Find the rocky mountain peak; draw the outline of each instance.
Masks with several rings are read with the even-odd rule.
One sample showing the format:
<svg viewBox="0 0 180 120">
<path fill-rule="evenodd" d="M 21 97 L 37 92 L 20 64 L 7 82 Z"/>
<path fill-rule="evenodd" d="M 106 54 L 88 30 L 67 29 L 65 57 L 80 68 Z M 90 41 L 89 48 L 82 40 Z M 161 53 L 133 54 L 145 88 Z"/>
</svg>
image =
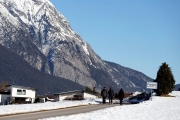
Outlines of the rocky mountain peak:
<svg viewBox="0 0 180 120">
<path fill-rule="evenodd" d="M 128 89 L 132 87 L 134 89 L 140 89 L 139 84 L 133 83 L 133 77 L 128 77 L 123 74 L 111 64 L 104 61 L 94 52 L 90 45 L 86 42 L 74 31 L 72 29 L 69 23 L 65 17 L 60 13 L 56 9 L 48 0 L 0 0 L 0 7 L 3 9 L 0 12 L 0 18 L 1 22 L 0 26 L 1 30 L 0 37 L 0 44 L 10 49 L 14 52 L 22 56 L 31 65 L 39 70 L 53 75 L 71 80 L 84 86 L 88 86 L 92 87 L 96 86 L 99 90 L 103 86 L 111 85 L 117 89 L 123 86 L 121 84 L 124 80 L 125 87 Z M 145 79 L 137 78 L 138 80 L 143 82 L 151 80 L 150 78 Z"/>
</svg>

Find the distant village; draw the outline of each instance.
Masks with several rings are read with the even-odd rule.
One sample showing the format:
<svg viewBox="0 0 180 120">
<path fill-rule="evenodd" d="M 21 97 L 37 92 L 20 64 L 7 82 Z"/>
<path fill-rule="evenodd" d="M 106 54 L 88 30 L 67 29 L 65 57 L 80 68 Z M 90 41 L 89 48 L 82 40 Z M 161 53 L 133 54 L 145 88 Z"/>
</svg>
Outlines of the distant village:
<svg viewBox="0 0 180 120">
<path fill-rule="evenodd" d="M 6 89 L 5 90 L 3 89 L 0 90 L 0 103 L 1 105 L 16 104 L 21 104 L 38 103 L 43 103 L 47 101 L 52 101 L 52 102 L 64 100 L 83 100 L 85 98 L 90 98 L 94 99 L 98 97 L 98 94 L 94 94 L 86 92 L 87 91 L 77 90 L 64 92 L 58 93 L 54 93 L 54 95 L 47 95 L 49 94 L 41 95 L 36 95 L 36 88 L 27 87 L 23 86 L 13 85 L 6 85 Z"/>
<path fill-rule="evenodd" d="M 63 92 L 57 93 L 59 92 L 52 94 L 54 95 L 43 94 L 45 95 L 36 95 L 36 88 L 27 87 L 23 86 L 13 85 L 6 85 L 5 81 L 0 84 L 0 105 L 19 104 L 24 104 L 39 103 L 43 103 L 47 101 L 56 102 L 56 101 L 69 100 L 79 100 L 90 99 L 94 99 L 101 98 L 101 97 L 100 93 L 96 92 L 95 89 L 95 87 L 92 91 L 89 87 L 86 87 L 86 90 L 78 90 Z M 137 98 L 140 100 L 148 100 L 150 96 L 150 94 L 146 93 L 139 93 L 139 95 L 137 96 L 133 96 L 132 93 L 124 93 L 125 98 L 126 97 L 129 97 L 129 100 L 133 100 L 131 101 L 132 103 L 135 98 L 137 102 Z M 115 93 L 114 99 L 117 99 L 118 97 L 118 93 Z"/>
</svg>

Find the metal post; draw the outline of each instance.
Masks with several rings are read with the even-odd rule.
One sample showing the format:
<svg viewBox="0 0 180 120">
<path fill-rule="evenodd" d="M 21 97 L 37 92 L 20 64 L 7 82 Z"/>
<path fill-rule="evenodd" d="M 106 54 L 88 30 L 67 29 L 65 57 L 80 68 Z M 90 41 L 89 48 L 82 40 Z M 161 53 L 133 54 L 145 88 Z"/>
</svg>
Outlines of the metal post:
<svg viewBox="0 0 180 120">
<path fill-rule="evenodd" d="M 152 88 L 151 90 L 151 102 L 152 100 Z"/>
</svg>

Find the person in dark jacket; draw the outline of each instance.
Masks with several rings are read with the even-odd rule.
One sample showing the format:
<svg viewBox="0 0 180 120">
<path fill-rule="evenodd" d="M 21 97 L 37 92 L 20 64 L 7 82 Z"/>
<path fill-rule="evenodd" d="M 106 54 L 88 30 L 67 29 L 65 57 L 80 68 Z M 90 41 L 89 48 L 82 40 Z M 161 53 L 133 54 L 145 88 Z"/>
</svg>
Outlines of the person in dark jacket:
<svg viewBox="0 0 180 120">
<path fill-rule="evenodd" d="M 102 103 L 105 104 L 106 103 L 107 91 L 105 86 L 101 92 L 102 99 Z"/>
<path fill-rule="evenodd" d="M 111 86 L 108 92 L 109 100 L 109 104 L 113 104 L 112 100 L 114 96 L 114 92 L 112 88 Z"/>
<path fill-rule="evenodd" d="M 122 103 L 124 96 L 124 92 L 122 88 L 121 88 L 119 92 L 119 95 L 120 105 L 122 105 Z"/>
</svg>

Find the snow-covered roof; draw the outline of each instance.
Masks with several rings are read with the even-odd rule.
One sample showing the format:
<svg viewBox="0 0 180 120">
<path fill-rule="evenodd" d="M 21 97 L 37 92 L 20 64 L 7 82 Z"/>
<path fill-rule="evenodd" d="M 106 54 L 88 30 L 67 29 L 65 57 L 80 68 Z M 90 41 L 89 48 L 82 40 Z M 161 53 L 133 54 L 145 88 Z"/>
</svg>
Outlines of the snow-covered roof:
<svg viewBox="0 0 180 120">
<path fill-rule="evenodd" d="M 54 95 L 60 95 L 69 93 L 80 92 L 84 92 L 81 90 L 76 90 L 72 91 L 63 92 L 59 93 L 55 93 Z"/>
<path fill-rule="evenodd" d="M 78 92 L 86 93 L 97 96 L 95 94 L 87 92 L 88 91 L 77 90 L 73 90 L 75 91 L 70 91 L 58 93 L 53 94 L 56 95 L 60 95 L 69 93 L 73 93 Z"/>
<path fill-rule="evenodd" d="M 7 87 L 12 87 L 21 88 L 25 89 L 36 90 L 35 88 L 28 87 L 15 85 L 7 85 Z"/>
<path fill-rule="evenodd" d="M 0 92 L 0 94 L 9 95 L 10 95 L 10 92 Z"/>
</svg>

